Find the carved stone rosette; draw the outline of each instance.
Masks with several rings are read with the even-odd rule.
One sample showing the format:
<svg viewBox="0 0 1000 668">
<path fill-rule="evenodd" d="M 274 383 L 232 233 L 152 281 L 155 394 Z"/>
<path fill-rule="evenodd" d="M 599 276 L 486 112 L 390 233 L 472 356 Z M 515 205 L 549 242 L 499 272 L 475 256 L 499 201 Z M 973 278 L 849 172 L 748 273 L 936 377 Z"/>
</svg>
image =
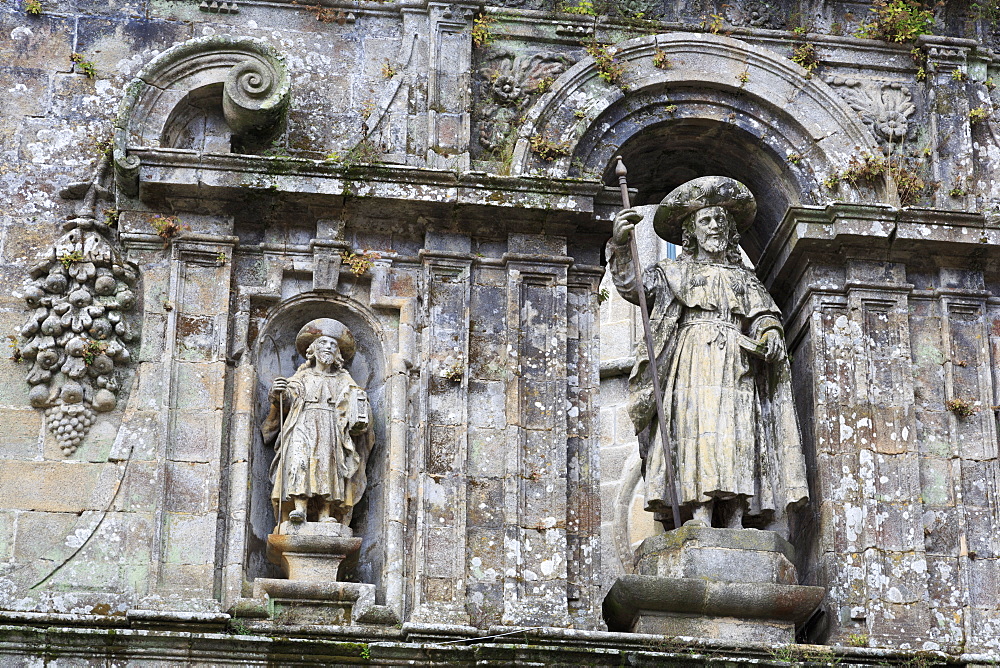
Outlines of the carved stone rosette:
<svg viewBox="0 0 1000 668">
<path fill-rule="evenodd" d="M 104 226 L 90 217 L 77 217 L 64 224 L 64 233 L 31 269 L 31 282 L 23 291 L 30 314 L 20 331 L 24 341 L 20 350 L 21 356 L 32 365 L 26 379 L 31 386 L 29 401 L 34 408 L 45 409 L 48 427 L 67 456 L 73 454 L 88 433 L 98 414 L 115 409 L 120 384 L 115 371 L 131 359 L 126 346 L 135 336 L 124 316 L 137 303 L 133 287 L 137 278 L 137 269 L 123 259 L 102 233 Z"/>
<path fill-rule="evenodd" d="M 487 98 L 480 112 L 479 143 L 486 150 L 499 155 L 505 150 L 518 124 L 517 120 L 531 102 L 541 96 L 564 71 L 574 63 L 569 57 L 554 52 L 538 53 L 528 56 L 516 56 L 512 53 L 503 51 L 487 59 L 486 64 L 479 72 L 487 84 Z"/>
<path fill-rule="evenodd" d="M 894 82 L 883 83 L 873 82 L 863 82 L 854 78 L 833 77 L 826 82 L 837 91 L 854 111 L 858 113 L 880 141 L 898 143 L 905 140 L 909 132 L 909 119 L 916 110 L 910 90 L 902 84 Z"/>
</svg>

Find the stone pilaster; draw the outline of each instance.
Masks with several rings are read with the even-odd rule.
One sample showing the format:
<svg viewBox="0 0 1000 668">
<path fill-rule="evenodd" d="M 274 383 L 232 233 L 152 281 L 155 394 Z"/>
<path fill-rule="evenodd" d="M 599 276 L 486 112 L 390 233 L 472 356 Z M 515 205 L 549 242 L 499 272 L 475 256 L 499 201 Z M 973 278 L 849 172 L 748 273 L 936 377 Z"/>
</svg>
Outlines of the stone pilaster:
<svg viewBox="0 0 1000 668">
<path fill-rule="evenodd" d="M 427 321 L 423 332 L 424 366 L 421 386 L 423 398 L 423 435 L 416 444 L 414 466 L 410 473 L 416 477 L 417 491 L 415 533 L 414 611 L 411 621 L 460 624 L 469 623 L 465 607 L 466 504 L 467 414 L 469 383 L 467 374 L 471 259 L 468 236 L 447 240 L 442 234 L 437 244 L 429 233 L 427 247 L 449 248 L 449 250 L 422 250 Z"/>
<path fill-rule="evenodd" d="M 507 278 L 508 368 L 516 371 L 507 388 L 508 435 L 506 452 L 507 484 L 504 493 L 505 537 L 504 601 L 503 624 L 564 626 L 568 623 L 567 580 L 567 438 L 566 333 L 567 271 L 572 258 L 566 257 L 564 238 L 511 234 L 508 239 Z"/>
<path fill-rule="evenodd" d="M 597 615 L 600 598 L 601 555 L 600 538 L 601 514 L 600 477 L 600 452 L 598 443 L 599 379 L 599 359 L 600 355 L 598 289 L 603 272 L 599 267 L 573 267 L 568 276 L 567 331 L 567 564 L 567 592 L 570 614 L 576 628 L 587 628 Z"/>
<path fill-rule="evenodd" d="M 835 205 L 823 210 L 791 209 L 772 248 L 781 252 L 760 261 L 770 286 L 796 285 L 784 300 L 800 398 L 813 474 L 812 498 L 819 515 L 818 526 L 801 525 L 800 543 L 815 552 L 803 561 L 810 582 L 830 588 L 825 604 L 829 641 L 846 643 L 862 636 L 873 646 L 959 647 L 963 641 L 988 646 L 988 638 L 971 636 L 989 624 L 996 551 L 990 530 L 998 503 L 996 421 L 991 409 L 998 397 L 994 375 L 992 296 L 981 260 L 995 234 L 977 215 Z"/>
<path fill-rule="evenodd" d="M 159 416 L 165 435 L 153 460 L 160 471 L 154 495 L 158 497 L 154 522 L 151 560 L 154 566 L 149 605 L 157 607 L 156 599 L 180 595 L 186 598 L 216 599 L 219 580 L 216 533 L 220 507 L 219 487 L 224 487 L 221 462 L 225 407 L 226 359 L 232 252 L 236 238 L 191 234 L 171 242 L 171 260 L 167 286 L 162 296 L 165 321 L 161 368 L 163 392 L 159 394 L 163 409 Z"/>
</svg>

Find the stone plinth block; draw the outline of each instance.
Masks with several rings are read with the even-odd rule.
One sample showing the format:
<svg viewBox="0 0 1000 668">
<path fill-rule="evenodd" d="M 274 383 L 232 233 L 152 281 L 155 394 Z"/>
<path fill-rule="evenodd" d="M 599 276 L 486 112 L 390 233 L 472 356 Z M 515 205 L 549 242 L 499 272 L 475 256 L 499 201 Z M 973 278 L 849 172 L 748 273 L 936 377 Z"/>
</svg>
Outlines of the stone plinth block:
<svg viewBox="0 0 1000 668">
<path fill-rule="evenodd" d="M 395 624 L 399 621 L 394 612 L 386 606 L 375 604 L 375 585 L 338 581 L 338 571 L 344 558 L 359 550 L 363 539 L 353 537 L 350 528 L 335 522 L 309 522 L 298 524 L 284 522 L 279 525 L 277 532 L 268 536 L 267 556 L 270 561 L 281 566 L 288 579 L 257 578 L 254 582 L 253 598 L 260 600 L 266 597 L 268 616 L 284 623 L 340 625 L 363 624 Z"/>
<path fill-rule="evenodd" d="M 264 578 L 254 580 L 254 597 L 261 600 L 266 594 L 268 614 L 271 618 L 290 624 L 348 625 L 362 623 L 396 623 L 396 618 L 387 619 L 385 606 L 375 606 L 375 586 L 371 584 L 340 582 L 312 582 Z"/>
<path fill-rule="evenodd" d="M 298 524 L 284 522 L 279 525 L 277 533 L 268 536 L 267 547 L 267 558 L 273 563 L 280 565 L 287 578 L 292 581 L 317 582 L 337 582 L 340 565 L 347 556 L 359 550 L 362 540 L 353 537 L 350 528 L 335 522 L 314 523 L 310 522 Z"/>
<path fill-rule="evenodd" d="M 798 585 L 795 569 L 791 561 L 793 546 L 773 532 L 744 529 L 716 529 L 686 525 L 678 530 L 644 540 L 636 555 L 636 574 L 622 576 L 616 581 L 604 601 L 604 614 L 609 630 L 743 641 L 790 643 L 794 641 L 795 624 L 807 620 L 825 596 L 825 588 Z"/>
</svg>

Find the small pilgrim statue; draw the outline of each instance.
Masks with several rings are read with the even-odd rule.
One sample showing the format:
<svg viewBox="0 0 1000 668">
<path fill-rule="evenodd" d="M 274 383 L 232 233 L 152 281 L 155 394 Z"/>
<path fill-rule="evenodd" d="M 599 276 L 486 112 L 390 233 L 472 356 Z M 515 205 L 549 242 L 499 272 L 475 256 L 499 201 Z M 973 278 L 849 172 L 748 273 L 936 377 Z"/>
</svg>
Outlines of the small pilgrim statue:
<svg viewBox="0 0 1000 668">
<path fill-rule="evenodd" d="M 634 227 L 644 216 L 630 207 L 617 214 L 607 256 L 617 292 L 627 301 L 638 303 L 637 289 L 644 289 L 649 309 L 655 361 L 663 403 L 667 453 L 660 437 L 645 342 L 638 344 L 635 364 L 630 376 L 629 412 L 639 438 L 645 481 L 646 509 L 665 522 L 670 515 L 671 497 L 667 481 L 665 457 L 670 457 L 677 473 L 677 499 L 683 512 L 702 525 L 742 528 L 745 515 L 751 526 L 782 528 L 788 507 L 804 502 L 808 495 L 805 466 L 794 405 L 780 313 L 774 301 L 753 272 L 744 265 L 737 241 L 754 220 L 757 204 L 745 185 L 726 177 L 711 176 L 695 179 L 675 189 L 656 207 L 652 226 L 659 237 L 681 246 L 677 260 L 665 259 L 643 271 L 641 286 L 637 286 L 629 242 Z"/>
<path fill-rule="evenodd" d="M 355 354 L 355 340 L 350 331 L 339 321 L 323 318 L 311 321 L 301 328 L 295 340 L 296 349 L 306 360 L 291 377 L 274 379 L 270 392 L 270 411 L 261 428 L 265 443 L 274 445 L 276 454 L 271 466 L 272 488 L 271 498 L 278 524 L 287 521 L 298 524 L 308 520 L 349 525 L 354 507 L 360 499 L 366 487 L 366 463 L 373 441 L 367 396 L 344 367 Z"/>
</svg>

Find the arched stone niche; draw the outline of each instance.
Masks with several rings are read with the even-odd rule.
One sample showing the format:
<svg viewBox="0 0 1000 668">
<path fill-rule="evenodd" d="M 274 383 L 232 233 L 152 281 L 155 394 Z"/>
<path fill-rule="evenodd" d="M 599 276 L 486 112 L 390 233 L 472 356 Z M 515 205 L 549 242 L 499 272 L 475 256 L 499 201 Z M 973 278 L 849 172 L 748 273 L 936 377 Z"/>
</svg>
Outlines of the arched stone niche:
<svg viewBox="0 0 1000 668">
<path fill-rule="evenodd" d="M 685 180 L 715 173 L 745 181 L 758 199 L 761 214 L 744 239 L 744 248 L 754 262 L 763 251 L 789 205 L 818 204 L 826 200 L 871 203 L 899 203 L 892 183 L 856 188 L 844 182 L 833 192 L 821 184 L 831 174 L 842 171 L 853 158 L 878 150 L 876 140 L 855 113 L 826 85 L 783 56 L 729 37 L 702 33 L 674 33 L 640 37 L 615 46 L 614 58 L 625 67 L 621 88 L 603 81 L 594 59 L 587 57 L 565 72 L 527 113 L 515 149 L 512 171 L 515 175 L 537 174 L 557 178 L 600 174 L 608 185 L 618 186 L 613 174 L 615 154 L 622 154 L 629 169 L 629 185 L 639 189 L 637 204 L 652 203 Z M 531 151 L 531 138 L 537 136 L 570 148 L 567 155 L 548 162 Z M 661 52 L 671 66 L 656 67 L 653 56 Z"/>
<path fill-rule="evenodd" d="M 327 296 L 305 293 L 277 305 L 262 328 L 254 350 L 253 404 L 255 417 L 250 458 L 251 487 L 245 570 L 248 581 L 260 577 L 282 577 L 277 567 L 267 562 L 265 555 L 266 540 L 275 525 L 270 499 L 271 484 L 268 471 L 275 451 L 264 444 L 259 427 L 269 409 L 268 395 L 272 380 L 277 377 L 290 377 L 305 360 L 295 351 L 294 341 L 299 329 L 314 318 L 331 318 L 340 321 L 352 331 L 358 345 L 355 356 L 347 368 L 357 383 L 366 390 L 370 401 L 375 441 L 367 466 L 367 487 L 360 503 L 355 509 L 351 525 L 356 535 L 362 537 L 363 541 L 357 564 L 346 564 L 352 580 L 375 584 L 381 593 L 386 554 L 384 548 L 385 516 L 384 508 L 388 443 L 388 408 L 386 404 L 386 383 L 388 372 L 382 329 L 375 315 L 362 305 L 338 295 Z"/>
<path fill-rule="evenodd" d="M 290 97 L 290 82 L 283 56 L 264 41 L 248 37 L 212 36 L 190 40 L 172 47 L 149 62 L 127 86 L 114 128 L 114 161 L 119 185 L 129 194 L 136 194 L 139 161 L 128 153 L 130 147 L 186 148 L 211 152 L 229 152 L 231 140 L 246 146 L 265 144 L 282 131 Z"/>
</svg>

